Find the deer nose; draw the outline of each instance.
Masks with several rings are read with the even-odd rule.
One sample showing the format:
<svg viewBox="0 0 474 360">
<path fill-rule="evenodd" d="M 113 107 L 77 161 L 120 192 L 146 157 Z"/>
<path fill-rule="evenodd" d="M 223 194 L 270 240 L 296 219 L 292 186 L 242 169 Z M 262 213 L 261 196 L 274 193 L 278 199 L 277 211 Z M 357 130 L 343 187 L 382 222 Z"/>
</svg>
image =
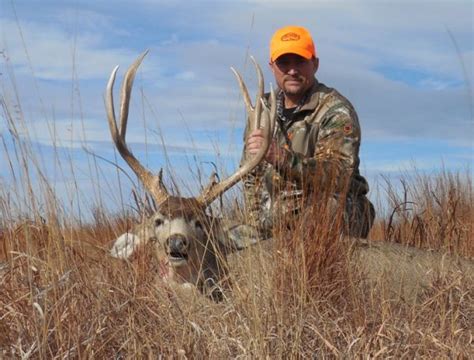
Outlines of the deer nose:
<svg viewBox="0 0 474 360">
<path fill-rule="evenodd" d="M 184 235 L 180 234 L 172 234 L 167 240 L 167 245 L 170 252 L 175 252 L 179 253 L 186 252 L 187 248 L 188 248 L 189 242 L 188 240 Z"/>
</svg>

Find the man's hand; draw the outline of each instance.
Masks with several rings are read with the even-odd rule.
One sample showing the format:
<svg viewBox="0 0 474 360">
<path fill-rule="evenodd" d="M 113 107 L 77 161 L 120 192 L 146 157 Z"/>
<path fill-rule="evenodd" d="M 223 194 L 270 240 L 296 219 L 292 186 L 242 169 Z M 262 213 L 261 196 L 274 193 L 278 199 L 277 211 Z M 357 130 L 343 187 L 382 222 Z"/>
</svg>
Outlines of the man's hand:
<svg viewBox="0 0 474 360">
<path fill-rule="evenodd" d="M 271 164 L 276 167 L 280 167 L 284 163 L 286 156 L 286 152 L 277 144 L 275 140 L 272 140 L 267 153 L 264 159 Z M 246 146 L 246 151 L 247 155 L 252 156 L 258 153 L 263 144 L 264 140 L 263 132 L 260 128 L 252 131 L 249 135 L 247 139 Z"/>
</svg>

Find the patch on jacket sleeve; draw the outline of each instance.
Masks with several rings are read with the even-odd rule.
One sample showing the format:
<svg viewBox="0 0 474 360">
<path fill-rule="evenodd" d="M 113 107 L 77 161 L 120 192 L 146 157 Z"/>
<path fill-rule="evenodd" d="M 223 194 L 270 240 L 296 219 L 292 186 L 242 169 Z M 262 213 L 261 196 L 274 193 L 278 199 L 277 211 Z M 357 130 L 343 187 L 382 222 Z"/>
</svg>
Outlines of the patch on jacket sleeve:
<svg viewBox="0 0 474 360">
<path fill-rule="evenodd" d="M 321 126 L 321 131 L 324 133 L 332 134 L 335 132 L 339 132 L 345 136 L 348 136 L 354 133 L 354 124 L 352 118 L 350 117 L 342 111 L 338 111 L 338 113 L 334 114 L 330 117 L 326 123 Z"/>
<path fill-rule="evenodd" d="M 346 122 L 343 127 L 343 131 L 345 135 L 350 135 L 352 132 L 353 126 L 352 128 L 352 123 L 350 122 Z"/>
</svg>

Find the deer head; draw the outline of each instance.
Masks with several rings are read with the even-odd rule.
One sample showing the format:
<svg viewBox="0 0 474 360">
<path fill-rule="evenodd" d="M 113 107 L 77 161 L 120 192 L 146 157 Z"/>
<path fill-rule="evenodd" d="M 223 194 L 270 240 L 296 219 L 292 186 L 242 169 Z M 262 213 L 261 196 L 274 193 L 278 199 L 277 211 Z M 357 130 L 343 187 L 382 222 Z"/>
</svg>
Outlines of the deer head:
<svg viewBox="0 0 474 360">
<path fill-rule="evenodd" d="M 136 158 L 126 144 L 126 135 L 130 98 L 135 74 L 147 52 L 143 52 L 130 67 L 125 75 L 121 91 L 119 125 L 116 120 L 113 97 L 113 88 L 118 66 L 112 72 L 106 89 L 106 111 L 112 138 L 118 151 L 156 202 L 158 211 L 129 232 L 116 239 L 111 250 L 111 255 L 120 258 L 129 258 L 137 248 L 147 243 L 152 243 L 160 263 L 163 279 L 172 283 L 197 285 L 199 289 L 208 291 L 225 276 L 225 252 L 222 247 L 223 232 L 217 219 L 206 214 L 206 209 L 214 200 L 238 182 L 263 160 L 270 144 L 276 117 L 275 92 L 271 91 L 272 107 L 268 108 L 264 103 L 264 83 L 262 70 L 252 57 L 258 76 L 258 90 L 255 106 L 253 106 L 247 89 L 240 74 L 232 68 L 239 84 L 248 113 L 251 128 L 262 128 L 266 136 L 262 149 L 227 178 L 218 183 L 212 175 L 209 185 L 196 197 L 188 198 L 170 195 L 163 184 L 161 169 L 157 176 L 145 168 Z M 216 296 L 211 290 L 211 295 Z"/>
</svg>

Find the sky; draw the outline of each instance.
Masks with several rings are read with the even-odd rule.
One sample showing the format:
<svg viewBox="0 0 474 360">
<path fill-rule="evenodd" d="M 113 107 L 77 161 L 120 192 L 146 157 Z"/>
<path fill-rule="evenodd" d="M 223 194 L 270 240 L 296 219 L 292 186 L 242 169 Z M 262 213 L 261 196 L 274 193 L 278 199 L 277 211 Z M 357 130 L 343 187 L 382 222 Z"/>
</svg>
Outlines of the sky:
<svg viewBox="0 0 474 360">
<path fill-rule="evenodd" d="M 40 180 L 46 178 L 53 194 L 75 209 L 105 204 L 113 206 L 130 202 L 130 186 L 136 180 L 116 152 L 110 138 L 103 102 L 106 83 L 114 65 L 120 65 L 117 82 L 121 81 L 125 70 L 139 54 L 150 49 L 138 73 L 132 97 L 127 140 L 135 155 L 154 172 L 164 166 L 165 181 L 187 195 L 195 193 L 215 167 L 223 177 L 233 171 L 239 163 L 245 117 L 243 102 L 230 66 L 241 72 L 251 91 L 255 92 L 255 74 L 248 57 L 252 54 L 263 68 L 267 90 L 273 81 L 268 65 L 268 42 L 275 30 L 286 25 L 302 25 L 312 32 L 320 62 L 317 78 L 328 86 L 335 88 L 351 101 L 357 110 L 362 129 L 361 170 L 374 188 L 380 176 L 394 176 L 412 168 L 434 173 L 444 168 L 456 170 L 472 166 L 474 154 L 473 77 L 474 42 L 472 1 L 387 1 L 381 0 L 311 1 L 249 0 L 193 1 L 155 0 L 114 1 L 0 0 L 0 93 L 2 108 L 0 115 L 0 181 L 4 194 L 16 194 L 17 204 L 25 189 L 22 162 L 17 160 L 19 149 L 25 149 L 30 169 L 33 192 L 45 192 Z"/>
</svg>

